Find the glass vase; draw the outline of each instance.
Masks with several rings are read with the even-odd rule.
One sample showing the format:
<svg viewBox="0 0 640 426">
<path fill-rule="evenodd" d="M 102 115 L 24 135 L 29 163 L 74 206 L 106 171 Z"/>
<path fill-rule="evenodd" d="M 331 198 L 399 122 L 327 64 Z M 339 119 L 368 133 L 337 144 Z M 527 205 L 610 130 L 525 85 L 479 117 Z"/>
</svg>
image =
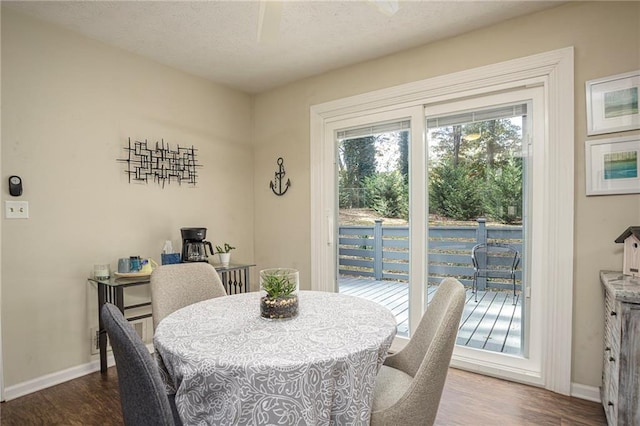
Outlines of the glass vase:
<svg viewBox="0 0 640 426">
<path fill-rule="evenodd" d="M 287 268 L 271 268 L 260 271 L 260 287 L 261 291 L 260 304 L 261 317 L 271 320 L 280 320 L 294 318 L 298 313 L 299 270 Z"/>
</svg>

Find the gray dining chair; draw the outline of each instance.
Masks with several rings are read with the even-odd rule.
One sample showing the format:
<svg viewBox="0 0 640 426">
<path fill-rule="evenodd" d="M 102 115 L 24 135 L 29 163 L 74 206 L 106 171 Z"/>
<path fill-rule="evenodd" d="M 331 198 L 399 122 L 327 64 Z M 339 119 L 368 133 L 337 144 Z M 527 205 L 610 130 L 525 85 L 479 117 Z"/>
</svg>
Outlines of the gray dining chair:
<svg viewBox="0 0 640 426">
<path fill-rule="evenodd" d="M 370 426 L 421 425 L 432 425 L 435 420 L 450 362 L 465 301 L 465 289 L 459 281 L 453 278 L 445 278 L 441 283 L 413 335 L 407 345 L 400 351 L 387 357 L 376 378 Z"/>
<path fill-rule="evenodd" d="M 119 384 L 121 407 L 125 426 L 169 426 L 182 424 L 178 415 L 174 399 L 167 395 L 156 363 L 153 359 L 147 348 L 132 326 L 125 318 L 119 308 L 110 303 L 105 303 L 101 309 L 100 314 L 111 345 L 116 364 L 117 374 Z"/>
<path fill-rule="evenodd" d="M 160 266 L 153 271 L 150 278 L 151 299 L 154 330 L 162 319 L 173 312 L 183 307 L 205 300 L 226 295 L 226 290 L 217 272 L 213 266 L 204 262 L 187 263 L 164 265 Z"/>
</svg>

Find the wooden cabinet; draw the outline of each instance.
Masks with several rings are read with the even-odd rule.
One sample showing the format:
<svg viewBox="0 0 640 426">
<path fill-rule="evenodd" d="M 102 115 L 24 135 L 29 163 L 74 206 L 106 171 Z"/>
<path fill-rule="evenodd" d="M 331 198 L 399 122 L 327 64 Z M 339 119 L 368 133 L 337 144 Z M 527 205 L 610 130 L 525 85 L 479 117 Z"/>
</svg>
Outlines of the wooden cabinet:
<svg viewBox="0 0 640 426">
<path fill-rule="evenodd" d="M 602 385 L 600 389 L 601 397 L 609 425 L 640 426 L 640 278 L 624 275 L 619 272 L 602 271 L 600 275 L 605 295 L 605 314 L 604 347 Z"/>
</svg>

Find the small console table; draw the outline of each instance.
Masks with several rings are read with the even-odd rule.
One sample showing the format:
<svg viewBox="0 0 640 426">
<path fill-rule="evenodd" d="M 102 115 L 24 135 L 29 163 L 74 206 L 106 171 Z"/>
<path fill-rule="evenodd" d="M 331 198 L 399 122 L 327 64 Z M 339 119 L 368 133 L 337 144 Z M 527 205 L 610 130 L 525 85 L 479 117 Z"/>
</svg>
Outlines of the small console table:
<svg viewBox="0 0 640 426">
<path fill-rule="evenodd" d="M 94 278 L 88 278 L 88 281 L 97 284 L 98 301 L 98 321 L 99 325 L 98 338 L 100 361 L 100 370 L 103 374 L 107 372 L 107 337 L 102 320 L 100 316 L 100 311 L 103 304 L 107 303 L 111 303 L 118 307 L 123 314 L 129 309 L 151 306 L 151 301 L 148 302 L 125 306 L 124 301 L 124 289 L 130 287 L 145 285 L 150 283 L 150 275 L 133 278 L 121 278 L 111 277 L 105 280 L 101 280 Z M 219 274 L 228 295 L 250 292 L 250 277 L 249 270 L 255 264 L 231 264 L 228 266 L 216 265 L 212 265 Z M 149 313 L 126 318 L 130 321 L 134 321 L 152 316 L 151 311 Z"/>
<path fill-rule="evenodd" d="M 228 295 L 250 292 L 250 278 L 249 269 L 256 265 L 252 264 L 229 264 L 228 266 L 216 265 L 213 265 L 220 276 L 222 282 Z"/>
<path fill-rule="evenodd" d="M 137 278 L 119 278 L 111 277 L 105 280 L 101 280 L 89 277 L 89 281 L 97 284 L 98 296 L 98 320 L 99 324 L 98 339 L 100 358 L 100 371 L 105 374 L 107 370 L 107 335 L 100 315 L 100 311 L 104 303 L 111 303 L 118 307 L 123 314 L 126 310 L 151 305 L 150 301 L 144 303 L 126 306 L 124 304 L 124 288 L 148 284 L 150 281 L 150 275 Z M 153 315 L 149 313 L 133 317 L 127 318 L 130 321 L 151 317 Z"/>
</svg>

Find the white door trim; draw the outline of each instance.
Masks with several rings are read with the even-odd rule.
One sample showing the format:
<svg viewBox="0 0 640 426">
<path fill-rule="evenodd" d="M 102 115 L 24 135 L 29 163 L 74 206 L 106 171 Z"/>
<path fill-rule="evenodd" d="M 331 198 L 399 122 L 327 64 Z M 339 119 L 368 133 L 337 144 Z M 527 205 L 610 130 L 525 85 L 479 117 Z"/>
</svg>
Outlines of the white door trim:
<svg viewBox="0 0 640 426">
<path fill-rule="evenodd" d="M 0 264 L 0 401 L 4 401 L 4 385 L 3 360 L 2 337 L 2 323 L 1 319 L 2 315 L 2 308 L 1 310 L 2 302 L 2 284 L 1 275 L 2 277 L 1 268 L 1 261 Z M 3 221 L 0 221 L 0 242 L 2 239 L 2 225 Z M 0 259 L 2 259 L 2 254 L 0 251 Z M 0 166 L 1 164 L 1 156 L 0 158 Z M 1 11 L 0 13 L 0 20 L 1 18 Z"/>
<path fill-rule="evenodd" d="M 573 47 L 566 48 L 380 90 L 312 106 L 310 110 L 311 231 L 311 283 L 313 289 L 334 291 L 335 259 L 333 208 L 335 193 L 334 165 L 335 157 L 333 135 L 325 134 L 325 125 L 333 121 L 386 110 L 445 101 L 518 87 L 543 84 L 545 91 L 545 104 L 546 140 L 544 190 L 544 213 L 550 216 L 543 230 L 546 243 L 540 271 L 541 278 L 552 283 L 543 312 L 545 334 L 542 339 L 543 351 L 543 366 L 539 384 L 552 391 L 569 395 L 571 383 L 573 268 L 574 178 L 574 126 Z"/>
</svg>

